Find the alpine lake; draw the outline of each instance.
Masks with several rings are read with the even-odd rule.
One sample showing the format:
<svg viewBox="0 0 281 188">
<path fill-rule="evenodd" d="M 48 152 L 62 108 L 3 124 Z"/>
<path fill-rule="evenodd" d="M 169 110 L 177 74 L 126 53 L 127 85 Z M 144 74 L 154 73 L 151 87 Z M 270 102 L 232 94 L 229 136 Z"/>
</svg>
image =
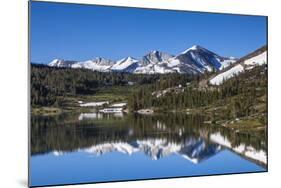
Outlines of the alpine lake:
<svg viewBox="0 0 281 188">
<path fill-rule="evenodd" d="M 204 116 L 181 113 L 157 113 L 146 115 L 134 113 L 111 113 L 90 112 L 86 113 L 64 113 L 57 115 L 31 115 L 31 153 L 30 162 L 31 186 L 54 185 L 81 183 L 92 183 L 112 181 L 120 181 L 193 176 L 240 173 L 257 172 L 267 171 L 267 146 L 266 139 L 256 138 L 251 135 L 239 133 L 227 128 L 207 123 Z"/>
</svg>

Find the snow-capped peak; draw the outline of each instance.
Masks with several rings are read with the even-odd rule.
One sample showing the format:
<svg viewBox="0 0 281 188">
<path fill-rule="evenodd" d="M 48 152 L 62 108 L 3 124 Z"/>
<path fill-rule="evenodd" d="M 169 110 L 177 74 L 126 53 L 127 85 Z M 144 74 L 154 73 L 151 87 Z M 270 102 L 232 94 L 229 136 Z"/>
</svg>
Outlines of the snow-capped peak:
<svg viewBox="0 0 281 188">
<path fill-rule="evenodd" d="M 111 68 L 112 71 L 118 71 L 127 72 L 131 72 L 135 71 L 135 69 L 139 66 L 138 64 L 138 60 L 130 56 L 126 58 L 124 58 L 116 62 Z"/>
<path fill-rule="evenodd" d="M 193 46 L 187 49 L 180 54 L 184 54 L 190 51 L 193 51 L 201 49 L 201 50 L 205 50 L 206 49 L 198 45 L 193 45 Z"/>
<path fill-rule="evenodd" d="M 116 61 L 115 65 L 117 65 L 121 64 L 125 62 L 137 62 L 138 60 L 130 56 L 123 58 L 117 61 Z"/>
<path fill-rule="evenodd" d="M 49 63 L 48 66 L 55 67 L 68 67 L 68 68 L 72 66 L 73 64 L 77 63 L 77 61 L 63 60 L 57 59 L 55 59 Z"/>
<path fill-rule="evenodd" d="M 142 58 L 141 63 L 143 65 L 155 64 L 160 63 L 167 62 L 170 58 L 174 57 L 173 56 L 164 52 L 156 51 L 158 50 L 155 50 L 151 51 Z"/>
<path fill-rule="evenodd" d="M 92 61 L 100 65 L 111 65 L 115 64 L 115 62 L 111 60 L 105 58 L 99 57 L 97 57 L 93 60 Z"/>
<path fill-rule="evenodd" d="M 126 57 L 128 58 L 125 58 L 126 61 L 130 61 L 137 62 L 138 60 L 130 56 Z"/>
<path fill-rule="evenodd" d="M 48 65 L 51 66 L 53 66 L 57 65 L 57 63 L 61 60 L 57 59 L 52 60 Z"/>
<path fill-rule="evenodd" d="M 202 48 L 198 45 L 194 45 L 189 49 L 192 50 L 196 50 L 200 48 Z"/>
<path fill-rule="evenodd" d="M 181 53 L 177 56 L 171 61 L 174 66 L 175 63 L 178 67 L 181 63 L 181 68 L 185 70 L 182 72 L 186 72 L 186 70 L 192 70 L 196 72 L 194 73 L 203 73 L 206 71 L 210 71 L 208 72 L 215 70 L 215 71 L 220 70 L 228 66 L 232 63 L 235 62 L 235 59 L 232 59 L 225 57 L 220 56 L 208 50 L 203 47 L 198 45 L 194 45 Z"/>
<path fill-rule="evenodd" d="M 97 58 L 83 62 L 79 62 L 79 63 L 73 65 L 72 68 L 83 68 L 90 69 L 96 71 L 105 72 L 109 71 L 110 67 L 115 63 L 114 61 L 99 57 L 97 57 Z"/>
</svg>

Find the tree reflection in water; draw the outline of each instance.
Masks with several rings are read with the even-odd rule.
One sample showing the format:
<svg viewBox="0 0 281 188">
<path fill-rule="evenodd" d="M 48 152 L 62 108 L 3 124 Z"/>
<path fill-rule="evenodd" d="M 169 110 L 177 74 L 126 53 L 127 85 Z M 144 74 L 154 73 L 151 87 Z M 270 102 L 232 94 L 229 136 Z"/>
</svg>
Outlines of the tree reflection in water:
<svg viewBox="0 0 281 188">
<path fill-rule="evenodd" d="M 56 156 L 67 152 L 80 151 L 84 151 L 98 156 L 109 152 L 116 151 L 128 154 L 136 152 L 142 152 L 154 160 L 173 154 L 177 154 L 195 163 L 198 163 L 215 155 L 224 149 L 228 149 L 264 167 L 266 166 L 267 156 L 266 139 L 263 137 L 259 137 L 247 134 L 236 133 L 229 129 L 217 125 L 205 124 L 205 120 L 204 116 L 196 115 L 188 115 L 181 113 L 173 113 L 149 115 L 127 114 L 113 114 L 86 113 L 82 114 L 64 114 L 56 116 L 32 116 L 31 121 L 31 155 L 36 155 L 53 152 Z"/>
</svg>

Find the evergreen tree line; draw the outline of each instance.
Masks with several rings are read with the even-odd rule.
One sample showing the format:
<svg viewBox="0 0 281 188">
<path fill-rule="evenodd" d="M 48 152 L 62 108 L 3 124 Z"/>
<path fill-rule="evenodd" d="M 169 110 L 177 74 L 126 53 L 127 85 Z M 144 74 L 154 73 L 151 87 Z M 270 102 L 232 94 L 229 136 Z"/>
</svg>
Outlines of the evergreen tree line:
<svg viewBox="0 0 281 188">
<path fill-rule="evenodd" d="M 134 111 L 139 109 L 155 107 L 164 110 L 204 107 L 210 105 L 224 105 L 228 106 L 225 113 L 229 117 L 239 117 L 251 115 L 257 112 L 253 107 L 255 104 L 259 103 L 260 97 L 267 95 L 267 70 L 266 65 L 262 66 L 256 67 L 249 71 L 246 71 L 224 82 L 219 86 L 209 86 L 206 88 L 201 88 L 197 85 L 201 78 L 196 79 L 188 86 L 183 85 L 181 92 L 168 92 L 161 96 L 151 95 L 155 91 L 160 91 L 164 88 L 171 87 L 178 87 L 178 84 L 183 84 L 181 81 L 177 82 L 171 77 L 167 77 L 163 80 L 159 80 L 153 84 L 140 87 L 137 91 L 135 91 L 129 100 L 130 108 Z M 169 85 L 170 82 L 174 84 Z"/>
<path fill-rule="evenodd" d="M 70 96 L 83 95 L 94 95 L 97 91 L 103 87 L 117 86 L 132 85 L 148 85 L 156 82 L 160 79 L 168 81 L 161 85 L 159 89 L 161 89 L 172 86 L 177 82 L 185 82 L 194 79 L 193 76 L 187 76 L 176 74 L 161 75 L 159 74 L 144 75 L 140 74 L 134 74 L 115 72 L 99 72 L 86 69 L 82 69 L 60 68 L 49 67 L 45 65 L 31 64 L 31 105 L 44 106 L 52 106 L 58 102 L 58 97 Z"/>
</svg>

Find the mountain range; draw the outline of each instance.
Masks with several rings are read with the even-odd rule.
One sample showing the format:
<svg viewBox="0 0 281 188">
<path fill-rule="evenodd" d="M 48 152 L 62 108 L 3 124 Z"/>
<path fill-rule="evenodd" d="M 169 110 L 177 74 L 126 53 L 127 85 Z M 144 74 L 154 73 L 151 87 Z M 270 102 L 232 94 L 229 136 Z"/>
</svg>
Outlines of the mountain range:
<svg viewBox="0 0 281 188">
<path fill-rule="evenodd" d="M 109 72 L 122 72 L 140 74 L 154 74 L 177 73 L 181 73 L 200 74 L 206 72 L 206 71 L 221 70 L 236 62 L 238 59 L 231 57 L 223 57 L 215 53 L 210 51 L 205 48 L 198 45 L 194 45 L 181 53 L 175 56 L 167 53 L 154 50 L 145 55 L 139 60 L 129 56 L 129 57 L 116 61 L 111 60 L 99 57 L 94 59 L 81 62 L 80 61 L 64 60 L 56 59 L 49 63 L 48 66 L 55 67 L 78 68 L 82 68 L 89 69 L 94 71 Z"/>
</svg>

